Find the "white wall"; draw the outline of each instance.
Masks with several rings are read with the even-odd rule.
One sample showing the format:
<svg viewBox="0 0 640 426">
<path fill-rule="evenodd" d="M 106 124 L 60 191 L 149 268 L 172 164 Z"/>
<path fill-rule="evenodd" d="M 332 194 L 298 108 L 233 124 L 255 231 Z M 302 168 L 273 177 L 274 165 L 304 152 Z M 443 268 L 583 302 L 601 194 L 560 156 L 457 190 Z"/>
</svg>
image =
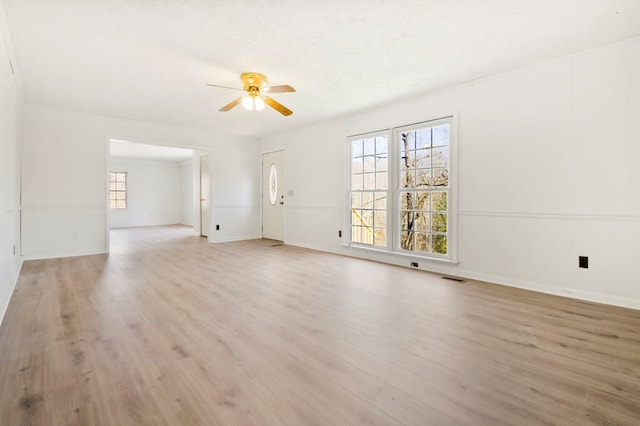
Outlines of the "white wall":
<svg viewBox="0 0 640 426">
<path fill-rule="evenodd" d="M 194 224 L 194 194 L 193 190 L 194 186 L 194 175 L 192 161 L 184 161 L 179 164 L 180 182 L 180 223 L 184 225 L 193 226 Z"/>
<path fill-rule="evenodd" d="M 213 232 L 208 241 L 219 241 L 259 237 L 260 165 L 259 146 L 255 139 L 82 113 L 32 105 L 26 105 L 23 110 L 22 251 L 25 258 L 41 258 L 102 253 L 107 250 L 106 226 L 107 172 L 108 140 L 112 138 L 165 145 L 209 150 L 212 158 L 212 188 L 213 204 L 211 222 L 221 223 L 221 231 Z M 231 164 L 225 164 L 225 158 L 243 158 Z"/>
<path fill-rule="evenodd" d="M 2 5 L 0 2 L 0 324 L 3 318 L 16 282 L 21 265 L 19 231 L 19 187 L 20 165 L 20 136 L 19 132 L 20 114 L 20 97 L 17 83 L 13 75 L 9 63 L 10 57 L 5 22 Z"/>
<path fill-rule="evenodd" d="M 262 140 L 262 152 L 285 149 L 287 189 L 295 191 L 286 204 L 285 243 L 371 258 L 407 266 L 412 259 L 384 254 L 375 254 L 343 246 L 336 232 L 348 228 L 345 218 L 345 153 L 347 136 L 436 118 L 455 113 L 458 125 L 458 265 L 418 260 L 424 269 L 607 303 L 640 308 L 640 265 L 638 261 L 640 234 L 640 199 L 637 187 L 640 182 L 640 78 L 640 37 L 628 40 L 506 73 L 348 117 L 322 123 Z M 589 256 L 590 269 L 577 269 L 578 255 Z"/>
<path fill-rule="evenodd" d="M 127 208 L 123 210 L 110 210 L 110 227 L 114 228 L 121 227 L 148 226 L 177 224 L 181 222 L 182 191 L 181 176 L 181 168 L 177 162 L 169 161 L 158 161 L 135 159 L 121 159 L 111 158 L 110 165 L 110 172 L 127 172 Z"/>
</svg>

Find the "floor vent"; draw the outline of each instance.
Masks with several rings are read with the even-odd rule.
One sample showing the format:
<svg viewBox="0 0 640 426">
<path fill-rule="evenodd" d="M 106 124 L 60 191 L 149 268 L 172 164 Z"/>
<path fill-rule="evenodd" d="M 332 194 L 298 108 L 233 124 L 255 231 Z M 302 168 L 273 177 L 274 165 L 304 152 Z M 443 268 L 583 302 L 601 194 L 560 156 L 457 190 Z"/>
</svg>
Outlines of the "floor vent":
<svg viewBox="0 0 640 426">
<path fill-rule="evenodd" d="M 455 281 L 458 282 L 462 283 L 466 282 L 466 280 L 462 278 L 451 276 L 443 276 L 440 278 L 447 280 Z"/>
</svg>

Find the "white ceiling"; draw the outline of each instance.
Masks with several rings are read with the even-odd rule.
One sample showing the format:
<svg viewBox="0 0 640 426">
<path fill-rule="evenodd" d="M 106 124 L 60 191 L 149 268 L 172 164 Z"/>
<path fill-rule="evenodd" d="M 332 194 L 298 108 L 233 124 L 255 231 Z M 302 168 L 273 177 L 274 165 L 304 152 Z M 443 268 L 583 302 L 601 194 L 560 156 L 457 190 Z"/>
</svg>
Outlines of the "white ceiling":
<svg viewBox="0 0 640 426">
<path fill-rule="evenodd" d="M 178 162 L 193 158 L 193 150 L 173 147 L 136 143 L 120 140 L 110 140 L 110 157 L 115 158 L 155 160 Z"/>
<path fill-rule="evenodd" d="M 485 76 L 531 63 L 640 34 L 640 0 L 353 0 L 349 1 L 259 0 L 218 1 L 208 0 L 3 0 L 25 102 L 128 118 L 260 137 Z M 248 71 L 266 73 L 272 84 L 291 84 L 298 92 L 272 95 L 295 112 L 287 118 L 270 109 L 252 113 L 239 106 L 226 114 L 216 111 L 239 95 L 236 91 L 206 87 L 205 83 L 240 87 L 239 74 Z"/>
</svg>

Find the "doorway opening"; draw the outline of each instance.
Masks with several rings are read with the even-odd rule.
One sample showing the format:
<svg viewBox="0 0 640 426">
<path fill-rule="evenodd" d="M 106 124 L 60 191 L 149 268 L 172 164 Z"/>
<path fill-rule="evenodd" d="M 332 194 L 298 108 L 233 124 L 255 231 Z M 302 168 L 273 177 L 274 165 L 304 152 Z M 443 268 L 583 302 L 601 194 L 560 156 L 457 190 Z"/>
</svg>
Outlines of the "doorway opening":
<svg viewBox="0 0 640 426">
<path fill-rule="evenodd" d="M 201 198 L 210 199 L 210 177 L 207 151 L 201 149 L 136 142 L 122 139 L 108 139 L 109 154 L 107 161 L 107 217 L 106 224 L 107 252 L 110 247 L 111 229 L 175 225 L 189 228 L 189 234 L 206 236 L 209 228 L 205 228 L 205 234 L 201 234 L 204 224 L 211 223 L 210 210 L 202 217 Z M 206 160 L 206 179 L 201 176 L 201 164 L 203 153 Z M 202 197 L 202 186 L 205 186 L 206 197 Z"/>
</svg>

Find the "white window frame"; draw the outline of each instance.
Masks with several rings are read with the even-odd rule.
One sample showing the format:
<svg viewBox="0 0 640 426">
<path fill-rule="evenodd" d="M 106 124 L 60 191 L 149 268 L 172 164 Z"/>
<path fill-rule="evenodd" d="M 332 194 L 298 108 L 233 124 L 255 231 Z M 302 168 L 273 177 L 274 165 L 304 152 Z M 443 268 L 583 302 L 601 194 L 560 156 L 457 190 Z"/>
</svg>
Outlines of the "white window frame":
<svg viewBox="0 0 640 426">
<path fill-rule="evenodd" d="M 437 118 L 413 124 L 394 127 L 379 131 L 354 135 L 347 137 L 347 146 L 345 158 L 347 159 L 346 188 L 347 188 L 345 201 L 346 209 L 345 222 L 347 231 L 344 237 L 345 245 L 354 248 L 384 252 L 397 256 L 457 263 L 458 246 L 457 241 L 457 232 L 458 228 L 457 217 L 457 168 L 458 164 L 457 149 L 457 114 L 447 114 Z M 447 210 L 447 254 L 429 253 L 400 249 L 400 233 L 400 194 L 405 191 L 400 187 L 400 148 L 399 133 L 420 128 L 437 126 L 444 123 L 449 123 L 449 180 Z M 386 239 L 386 247 L 358 243 L 352 241 L 351 214 L 352 151 L 352 141 L 382 135 L 388 135 L 388 173 Z M 435 192 L 443 189 L 434 189 Z"/>
<path fill-rule="evenodd" d="M 391 202 L 393 197 L 392 174 L 389 169 L 392 159 L 392 147 L 391 143 L 392 135 L 390 130 L 385 130 L 350 136 L 347 139 L 347 147 L 348 169 L 347 180 L 346 205 L 346 219 L 347 227 L 346 238 L 349 245 L 370 249 L 387 251 L 391 250 L 392 244 L 392 240 L 390 232 L 393 217 L 389 215 Z M 388 160 L 387 171 L 386 208 L 385 244 L 384 246 L 355 242 L 352 241 L 352 208 L 351 193 L 353 156 L 352 151 L 352 142 L 356 140 L 379 137 L 377 136 L 387 136 L 387 142 Z M 370 190 L 368 191 L 362 190 L 362 192 L 380 192 L 386 190 Z"/>
</svg>

